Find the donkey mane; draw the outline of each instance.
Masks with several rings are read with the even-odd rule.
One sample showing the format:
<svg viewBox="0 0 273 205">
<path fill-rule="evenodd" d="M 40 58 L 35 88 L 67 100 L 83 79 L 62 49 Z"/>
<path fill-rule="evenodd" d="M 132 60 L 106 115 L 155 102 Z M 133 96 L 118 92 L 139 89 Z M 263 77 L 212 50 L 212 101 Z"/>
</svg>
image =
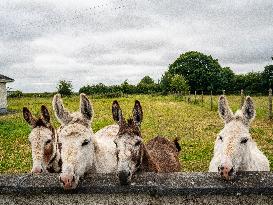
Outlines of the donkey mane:
<svg viewBox="0 0 273 205">
<path fill-rule="evenodd" d="M 127 120 L 127 123 L 123 121 L 120 123 L 122 123 L 119 130 L 118 135 L 128 134 L 131 135 L 136 135 L 141 137 L 141 132 L 138 126 L 137 126 L 132 118 L 131 118 Z"/>
</svg>

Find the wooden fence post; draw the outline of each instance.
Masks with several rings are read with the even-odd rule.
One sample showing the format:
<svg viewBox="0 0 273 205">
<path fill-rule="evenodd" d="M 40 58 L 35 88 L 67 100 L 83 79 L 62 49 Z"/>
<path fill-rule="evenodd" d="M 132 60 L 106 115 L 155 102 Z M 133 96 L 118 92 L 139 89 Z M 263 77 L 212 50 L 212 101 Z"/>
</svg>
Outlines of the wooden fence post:
<svg viewBox="0 0 273 205">
<path fill-rule="evenodd" d="M 195 96 L 194 103 L 196 104 L 197 103 L 196 99 L 197 91 L 195 91 Z"/>
<path fill-rule="evenodd" d="M 269 119 L 272 120 L 273 119 L 272 106 L 272 90 L 270 87 L 269 92 Z"/>
<path fill-rule="evenodd" d="M 245 90 L 241 89 L 241 103 L 240 107 L 242 108 L 244 103 L 244 99 L 245 101 L 244 96 L 244 91 Z"/>
<path fill-rule="evenodd" d="M 203 106 L 204 99 L 203 98 L 203 92 L 202 90 L 201 98 L 202 106 Z"/>
<path fill-rule="evenodd" d="M 189 90 L 188 95 L 188 103 L 190 103 L 191 93 Z"/>
<path fill-rule="evenodd" d="M 212 112 L 213 106 L 213 100 L 212 91 L 211 89 L 210 102 L 210 109 Z"/>
<path fill-rule="evenodd" d="M 225 90 L 221 91 L 223 92 L 223 95 L 225 95 Z"/>
</svg>

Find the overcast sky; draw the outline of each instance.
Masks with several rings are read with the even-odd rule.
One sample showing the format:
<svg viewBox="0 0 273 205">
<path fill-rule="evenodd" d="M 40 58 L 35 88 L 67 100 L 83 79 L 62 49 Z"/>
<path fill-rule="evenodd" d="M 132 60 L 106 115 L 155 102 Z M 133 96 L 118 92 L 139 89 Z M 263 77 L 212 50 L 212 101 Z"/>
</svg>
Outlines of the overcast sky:
<svg viewBox="0 0 273 205">
<path fill-rule="evenodd" d="M 219 1 L 205 0 L 201 1 L 187 0 L 69 0 L 62 1 L 51 0 L 0 0 L 0 73 L 16 79 L 9 87 L 27 92 L 34 92 L 55 91 L 57 82 L 63 79 L 71 81 L 76 92 L 82 85 L 100 83 L 109 84 L 119 84 L 126 79 L 135 84 L 145 75 L 149 75 L 157 80 L 174 60 L 183 52 L 195 50 L 209 54 L 218 59 L 222 66 L 229 66 L 234 72 L 239 73 L 262 70 L 264 66 L 272 62 L 270 58 L 273 54 L 273 0 L 241 0 Z"/>
</svg>

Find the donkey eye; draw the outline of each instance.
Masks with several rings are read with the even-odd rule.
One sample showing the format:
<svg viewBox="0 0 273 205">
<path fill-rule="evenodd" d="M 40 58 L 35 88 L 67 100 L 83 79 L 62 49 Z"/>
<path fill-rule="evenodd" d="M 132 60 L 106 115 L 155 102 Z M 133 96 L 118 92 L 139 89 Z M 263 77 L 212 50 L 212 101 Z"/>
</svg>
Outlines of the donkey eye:
<svg viewBox="0 0 273 205">
<path fill-rule="evenodd" d="M 223 140 L 222 136 L 219 136 L 219 140 L 223 141 Z"/>
<path fill-rule="evenodd" d="M 249 138 L 245 138 L 241 140 L 241 144 L 243 144 L 247 143 L 248 139 Z"/>
<path fill-rule="evenodd" d="M 48 144 L 52 141 L 50 139 L 46 141 L 46 144 Z"/>
<path fill-rule="evenodd" d="M 135 144 L 135 146 L 139 146 L 141 142 L 142 141 L 137 141 Z"/>
<path fill-rule="evenodd" d="M 82 146 L 85 146 L 89 144 L 91 142 L 88 140 L 84 140 L 84 143 L 83 141 Z"/>
</svg>

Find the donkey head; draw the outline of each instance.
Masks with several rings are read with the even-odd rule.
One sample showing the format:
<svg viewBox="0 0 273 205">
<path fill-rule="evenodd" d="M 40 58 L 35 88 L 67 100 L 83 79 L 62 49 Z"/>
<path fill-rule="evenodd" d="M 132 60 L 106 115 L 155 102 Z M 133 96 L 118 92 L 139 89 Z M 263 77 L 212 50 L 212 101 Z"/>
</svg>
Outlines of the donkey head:
<svg viewBox="0 0 273 205">
<path fill-rule="evenodd" d="M 85 94 L 80 94 L 80 111 L 78 112 L 71 113 L 65 109 L 60 95 L 58 94 L 53 97 L 53 106 L 57 120 L 61 123 L 61 127 L 58 129 L 58 133 L 59 139 L 62 144 L 61 157 L 62 155 L 62 172 L 59 179 L 65 189 L 74 189 L 77 185 L 80 177 L 89 169 L 92 164 L 94 157 L 93 133 L 90 127 L 90 124 L 92 120 L 93 112 L 92 106 L 90 102 Z"/>
<path fill-rule="evenodd" d="M 55 145 L 54 141 L 56 140 L 55 136 L 55 132 L 50 122 L 50 116 L 48 111 L 45 105 L 41 106 L 41 117 L 37 118 L 33 117 L 30 111 L 25 106 L 23 109 L 23 116 L 26 121 L 32 128 L 32 130 L 29 136 L 29 140 L 31 144 L 32 152 L 33 165 L 32 170 L 33 173 L 41 173 L 46 170 L 48 164 L 51 159 L 52 156 L 55 148 L 54 143 Z"/>
<path fill-rule="evenodd" d="M 244 165 L 248 163 L 248 157 L 250 154 L 250 147 L 253 142 L 249 132 L 249 127 L 251 123 L 255 116 L 255 110 L 254 105 L 252 100 L 248 95 L 241 110 L 238 110 L 234 115 L 229 107 L 227 100 L 223 95 L 219 99 L 219 115 L 223 120 L 225 124 L 224 128 L 220 132 L 216 140 L 215 148 L 215 152 L 219 153 L 221 158 L 220 163 L 218 168 L 219 174 L 225 178 L 225 179 L 229 179 L 236 174 L 236 172 L 244 167 Z"/>
<path fill-rule="evenodd" d="M 143 145 L 143 141 L 141 137 L 140 126 L 143 116 L 142 108 L 139 101 L 136 100 L 133 110 L 133 119 L 130 119 L 126 122 L 122 115 L 122 111 L 117 101 L 114 101 L 112 105 L 112 110 L 113 118 L 119 125 L 119 131 L 116 138 L 114 142 L 115 142 L 117 149 L 118 176 L 121 184 L 129 184 L 131 180 L 133 174 L 137 171 L 141 164 L 142 156 Z"/>
</svg>

